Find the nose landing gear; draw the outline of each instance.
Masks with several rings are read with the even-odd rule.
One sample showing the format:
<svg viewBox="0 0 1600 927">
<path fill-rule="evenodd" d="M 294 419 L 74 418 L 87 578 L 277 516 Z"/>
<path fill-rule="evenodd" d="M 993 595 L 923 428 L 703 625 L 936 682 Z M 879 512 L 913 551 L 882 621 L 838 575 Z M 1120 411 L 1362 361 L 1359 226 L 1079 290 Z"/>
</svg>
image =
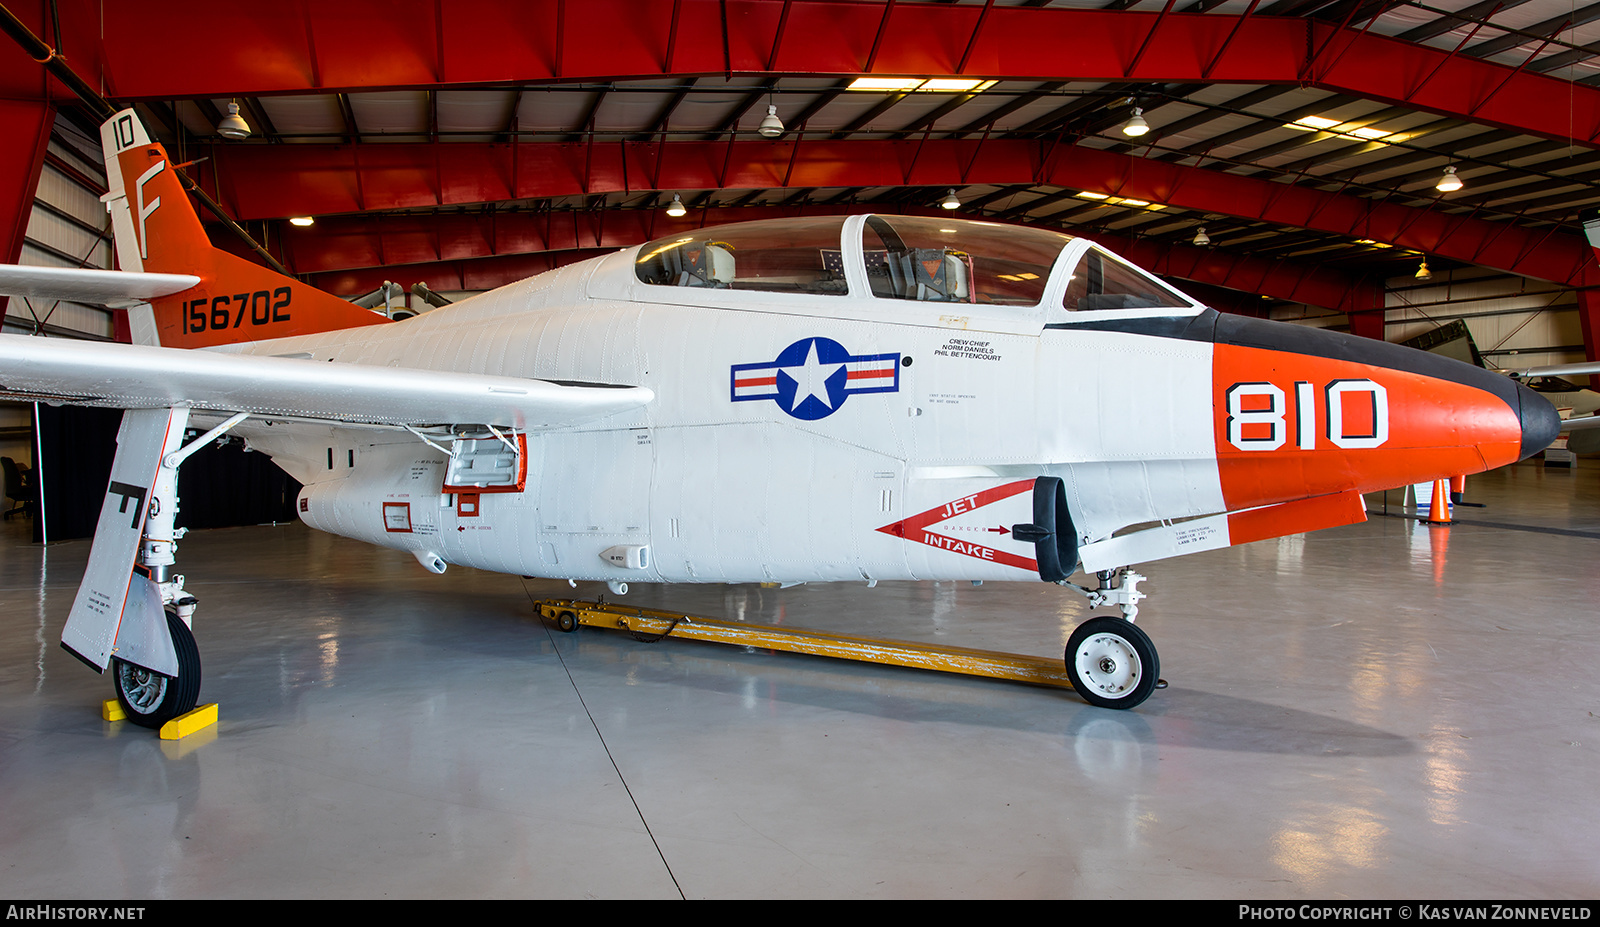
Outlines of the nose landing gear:
<svg viewBox="0 0 1600 927">
<path fill-rule="evenodd" d="M 1074 688 L 1087 701 L 1096 706 L 1111 708 L 1131 708 L 1143 702 L 1157 687 L 1159 680 L 1159 659 L 1153 644 L 1144 632 L 1130 621 L 1116 616 L 1099 616 L 1082 623 L 1071 636 L 1065 652 L 1066 670 Z"/>
<path fill-rule="evenodd" d="M 1084 594 L 1093 607 L 1111 603 L 1121 608 L 1122 616 L 1098 616 L 1085 621 L 1071 635 L 1065 651 L 1065 668 L 1074 689 L 1088 702 L 1099 707 L 1126 709 L 1139 705 L 1164 684 L 1160 679 L 1158 654 L 1148 635 L 1133 623 L 1138 611 L 1138 602 L 1147 596 L 1136 588 L 1145 577 L 1125 567 L 1099 574 L 1100 588 L 1092 590 L 1066 582 L 1060 583 Z"/>
</svg>

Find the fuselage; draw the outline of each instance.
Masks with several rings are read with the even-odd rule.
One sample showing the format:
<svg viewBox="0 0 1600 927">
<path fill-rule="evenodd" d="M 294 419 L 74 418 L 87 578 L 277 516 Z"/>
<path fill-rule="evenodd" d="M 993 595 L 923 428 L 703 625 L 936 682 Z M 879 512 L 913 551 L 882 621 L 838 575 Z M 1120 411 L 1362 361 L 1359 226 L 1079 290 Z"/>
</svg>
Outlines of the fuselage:
<svg viewBox="0 0 1600 927">
<path fill-rule="evenodd" d="M 1090 544 L 1128 528 L 1481 471 L 1527 457 L 1554 436 L 1550 406 L 1504 377 L 1421 352 L 1345 335 L 1216 313 L 1089 243 L 1067 235 L 945 219 L 862 216 L 705 229 L 569 266 L 397 324 L 239 345 L 234 350 L 350 363 L 651 387 L 654 403 L 577 429 L 526 434 L 525 453 L 501 452 L 514 476 L 482 487 L 452 484 L 445 452 L 404 431 L 252 420 L 236 430 L 302 482 L 300 517 L 314 527 L 450 562 L 505 572 L 586 580 L 697 582 L 1040 578 L 1034 543 L 1012 530 L 1034 521 L 1038 477 L 1059 479 L 1076 545 Z"/>
</svg>

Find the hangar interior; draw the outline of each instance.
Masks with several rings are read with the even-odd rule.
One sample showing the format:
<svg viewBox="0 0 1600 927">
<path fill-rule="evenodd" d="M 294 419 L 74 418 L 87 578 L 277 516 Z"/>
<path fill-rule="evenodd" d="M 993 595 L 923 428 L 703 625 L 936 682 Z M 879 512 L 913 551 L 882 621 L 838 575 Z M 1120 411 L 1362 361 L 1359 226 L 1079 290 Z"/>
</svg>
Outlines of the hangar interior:
<svg viewBox="0 0 1600 927">
<path fill-rule="evenodd" d="M 56 645 L 90 546 L 85 539 L 32 543 L 29 516 L 8 517 L 0 537 L 0 783 L 0 889 L 45 897 L 1592 897 L 1600 883 L 1595 818 L 1595 573 L 1600 503 L 1593 458 L 1535 460 L 1472 478 L 1455 526 L 1435 529 L 1405 518 L 1401 492 L 1368 496 L 1368 522 L 1154 563 L 1141 623 L 1161 638 L 1168 687 L 1134 712 L 1106 712 L 1056 690 L 603 632 L 560 633 L 531 617 L 531 599 L 573 594 L 564 584 L 459 569 L 434 577 L 407 556 L 284 524 L 196 531 L 182 547 L 207 660 L 204 700 L 223 706 L 215 732 L 177 745 L 96 716 L 110 688 Z M 211 8 L 41 0 L 7 5 L 0 55 L 0 114 L 15 141 L 0 157 L 3 263 L 113 268 L 99 121 L 131 104 L 191 179 L 214 242 L 364 305 L 412 313 L 680 230 L 751 219 L 865 213 L 947 215 L 1060 230 L 1092 239 L 1220 310 L 1407 343 L 1461 325 L 1485 367 L 1504 369 L 1600 359 L 1595 260 L 1579 222 L 1600 200 L 1600 4 L 1525 1 L 966 0 L 944 3 L 682 0 L 671 3 L 337 3 Z M 1055 653 L 1089 610 L 1048 584 L 635 587 L 630 604 L 1024 653 Z M 126 341 L 126 315 L 104 307 L 15 297 L 5 306 L 6 333 Z M 32 407 L 0 405 L 2 456 L 36 466 Z"/>
</svg>

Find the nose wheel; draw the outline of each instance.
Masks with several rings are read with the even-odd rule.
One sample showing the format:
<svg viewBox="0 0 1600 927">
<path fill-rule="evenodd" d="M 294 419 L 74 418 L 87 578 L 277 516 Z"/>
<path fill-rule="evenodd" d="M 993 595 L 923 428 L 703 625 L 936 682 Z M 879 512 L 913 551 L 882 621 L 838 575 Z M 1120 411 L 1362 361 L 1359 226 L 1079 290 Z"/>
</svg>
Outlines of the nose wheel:
<svg viewBox="0 0 1600 927">
<path fill-rule="evenodd" d="M 1082 623 L 1071 636 L 1065 652 L 1065 666 L 1072 685 L 1087 702 L 1100 707 L 1124 709 L 1140 705 L 1158 686 L 1160 673 L 1158 655 L 1148 636 L 1132 622 L 1113 616 L 1099 616 Z"/>
</svg>

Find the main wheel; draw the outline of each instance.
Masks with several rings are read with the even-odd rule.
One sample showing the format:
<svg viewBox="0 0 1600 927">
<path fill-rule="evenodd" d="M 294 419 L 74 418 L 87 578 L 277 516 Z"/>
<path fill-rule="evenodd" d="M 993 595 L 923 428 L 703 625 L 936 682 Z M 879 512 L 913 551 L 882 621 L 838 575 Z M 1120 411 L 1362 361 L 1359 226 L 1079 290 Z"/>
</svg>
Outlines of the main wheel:
<svg viewBox="0 0 1600 927">
<path fill-rule="evenodd" d="M 189 627 L 172 612 L 167 611 L 167 624 L 177 654 L 179 673 L 175 679 L 113 657 L 111 667 L 118 700 L 128 719 L 140 726 L 157 729 L 167 721 L 193 709 L 197 703 L 201 684 L 201 664 L 197 646 Z"/>
<path fill-rule="evenodd" d="M 1155 648 L 1147 635 L 1131 622 L 1115 616 L 1098 616 L 1083 623 L 1072 634 L 1065 652 L 1065 665 L 1069 678 L 1077 692 L 1089 703 L 1101 707 L 1124 709 L 1138 706 L 1155 690 L 1159 681 L 1159 661 Z"/>
</svg>

